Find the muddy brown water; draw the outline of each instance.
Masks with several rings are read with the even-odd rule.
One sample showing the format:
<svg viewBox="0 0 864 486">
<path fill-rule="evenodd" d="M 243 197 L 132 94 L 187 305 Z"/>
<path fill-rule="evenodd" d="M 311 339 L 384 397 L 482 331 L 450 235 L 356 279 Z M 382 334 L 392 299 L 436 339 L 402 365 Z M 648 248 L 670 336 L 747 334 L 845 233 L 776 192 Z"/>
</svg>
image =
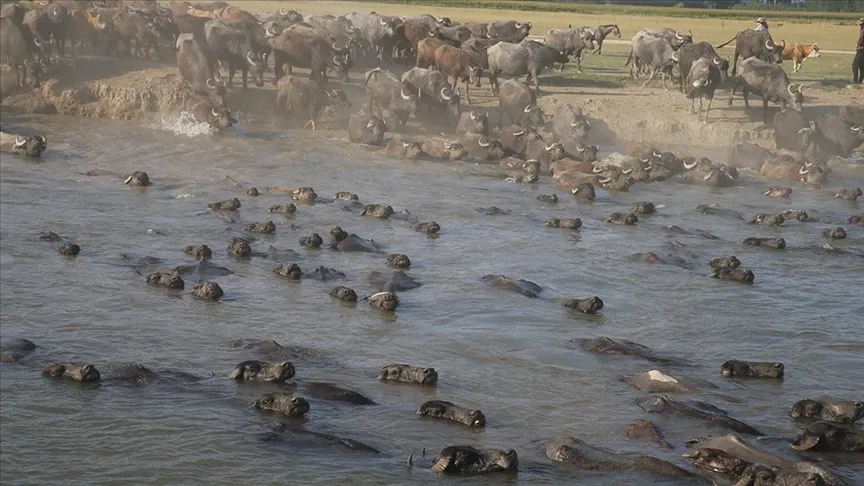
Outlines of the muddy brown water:
<svg viewBox="0 0 864 486">
<path fill-rule="evenodd" d="M 793 401 L 822 394 L 860 400 L 864 388 L 863 257 L 820 250 L 822 229 L 842 224 L 850 235 L 836 246 L 864 250 L 864 229 L 844 225 L 849 215 L 862 213 L 862 204 L 833 199 L 830 192 L 796 187 L 790 202 L 760 195 L 769 183 L 745 172 L 742 186 L 718 191 L 677 182 L 635 186 L 626 194 L 600 191 L 596 203 L 579 203 L 544 179 L 535 186 L 512 184 L 479 174 L 478 164 L 389 161 L 372 150 L 350 145 L 341 133 L 278 132 L 256 127 L 222 135 L 185 136 L 146 123 L 35 116 L 2 119 L 4 125 L 48 133 L 49 149 L 37 163 L 4 153 L 0 167 L 0 274 L 3 335 L 29 338 L 40 347 L 22 363 L 2 366 L 0 424 L 3 484 L 391 484 L 452 482 L 419 467 L 407 471 L 405 457 L 426 448 L 430 455 L 453 443 L 519 451 L 520 473 L 467 480 L 471 483 L 597 484 L 672 484 L 627 474 L 581 472 L 550 464 L 537 449 L 538 440 L 569 434 L 622 453 L 651 455 L 690 467 L 681 457 L 685 439 L 724 431 L 691 420 L 647 414 L 635 404 L 641 393 L 617 378 L 657 368 L 675 376 L 708 380 L 718 386 L 689 396 L 710 402 L 774 437 L 794 437 L 798 431 L 786 414 Z M 357 440 L 382 451 L 381 455 L 354 450 L 297 432 L 273 434 L 278 417 L 252 409 L 253 396 L 276 388 L 235 383 L 225 378 L 236 363 L 259 355 L 228 345 L 233 339 L 267 339 L 311 349 L 295 360 L 296 380 L 328 381 L 366 394 L 379 405 L 355 406 L 312 399 L 308 416 L 291 427 Z M 186 292 L 149 287 L 127 262 L 147 255 L 165 260 L 165 267 L 192 262 L 181 250 L 194 242 L 211 246 L 215 262 L 235 272 L 215 279 L 227 294 L 219 303 L 196 301 Z M 199 380 L 178 385 L 84 387 L 41 377 L 40 367 L 55 360 L 87 361 L 101 368 L 135 361 L 153 369 L 192 374 Z M 263 190 L 275 186 L 313 186 L 322 197 L 349 189 L 367 203 L 386 203 L 444 228 L 437 239 L 415 232 L 406 221 L 366 219 L 335 204 L 299 205 L 293 218 L 266 213 L 271 205 L 290 202 L 288 195 Z M 347 274 L 341 282 L 287 281 L 269 272 L 276 262 L 259 258 L 237 262 L 225 253 L 227 239 L 242 235 L 242 224 L 271 220 L 278 226 L 274 235 L 256 235 L 253 250 L 294 249 L 304 271 L 326 264 Z M 361 303 L 345 306 L 326 295 L 334 285 L 349 285 L 365 296 L 375 292 L 365 279 L 372 270 L 386 271 L 385 254 L 407 253 L 414 263 L 408 273 L 424 286 L 400 294 L 401 306 L 390 316 Z M 657 366 L 632 357 L 595 357 L 567 341 L 603 335 L 631 340 L 686 360 L 693 366 Z M 296 240 L 314 231 L 324 236 L 336 225 L 380 243 L 382 255 L 303 250 Z M 697 212 L 695 206 L 713 202 L 745 214 L 801 208 L 820 220 L 771 228 Z M 414 415 L 420 404 L 434 398 L 484 411 L 489 425 L 479 431 Z M 722 380 L 718 366 L 731 358 L 784 361 L 787 377 L 784 382 Z M 441 377 L 437 388 L 379 383 L 377 369 L 393 361 L 435 367 Z M 732 254 L 756 273 L 755 285 L 741 285 L 707 278 L 709 258 Z M 537 300 L 489 288 L 478 280 L 488 272 L 533 280 L 546 289 Z M 677 449 L 669 451 L 625 438 L 627 425 L 645 418 L 653 420 Z M 643 217 L 635 227 L 608 226 L 602 219 L 643 199 L 662 206 L 657 215 Z M 601 295 L 606 306 L 598 316 L 572 314 L 553 299 Z M 50 229 L 80 244 L 83 253 L 70 260 L 36 237 Z M 633 262 L 634 252 L 680 255 L 693 265 L 691 269 Z M 206 204 L 236 196 L 243 202 L 231 225 L 206 212 Z M 864 463 L 828 458 L 828 465 L 856 484 L 864 484 Z M 783 252 L 741 246 L 747 236 L 784 236 L 790 247 Z M 585 225 L 578 231 L 544 228 L 543 221 L 552 217 L 580 217 Z M 133 170 L 146 170 L 155 184 L 147 189 L 130 188 L 121 182 Z M 669 233 L 666 225 L 711 232 L 720 239 Z M 759 444 L 784 456 L 796 457 L 782 440 L 764 440 Z M 860 172 L 833 178 L 834 187 L 861 186 Z M 512 212 L 507 216 L 485 216 L 474 209 L 494 205 Z M 536 195 L 558 192 L 559 204 L 541 204 Z M 263 195 L 253 198 L 242 193 L 254 185 Z M 677 251 L 669 245 L 675 238 L 685 246 Z"/>
</svg>

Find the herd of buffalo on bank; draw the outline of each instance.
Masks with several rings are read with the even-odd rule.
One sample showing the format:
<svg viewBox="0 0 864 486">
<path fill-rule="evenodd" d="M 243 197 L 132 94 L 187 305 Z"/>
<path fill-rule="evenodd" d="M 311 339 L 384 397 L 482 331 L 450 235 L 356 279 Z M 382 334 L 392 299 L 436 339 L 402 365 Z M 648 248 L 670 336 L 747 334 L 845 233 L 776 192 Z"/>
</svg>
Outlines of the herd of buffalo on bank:
<svg viewBox="0 0 864 486">
<path fill-rule="evenodd" d="M 848 157 L 864 143 L 864 107 L 852 104 L 811 121 L 802 116 L 802 86 L 794 87 L 778 65 L 781 48 L 767 34 L 748 30 L 737 35 L 732 88 L 755 93 L 784 106 L 774 119 L 776 152 L 745 142 L 734 147 L 728 165 L 662 151 L 645 142 L 629 143 L 623 152 L 598 159 L 598 147 L 585 142 L 592 125 L 579 108 L 564 103 L 548 118 L 538 105 L 539 75 L 546 68 L 582 58 L 585 49 L 600 51 L 606 34 L 622 35 L 616 26 L 549 30 L 543 42 L 528 40 L 530 22 L 458 23 L 428 15 L 404 18 L 359 13 L 306 17 L 285 9 L 259 17 L 221 2 L 191 5 L 175 1 L 168 10 L 153 2 L 101 2 L 60 1 L 29 11 L 15 3 L 3 3 L 4 61 L 22 72 L 22 85 L 50 60 L 52 43 L 63 56 L 66 40 L 105 49 L 158 53 L 160 37 L 176 47 L 178 69 L 191 94 L 186 108 L 200 120 L 221 129 L 233 123 L 226 99 L 236 71 L 241 71 L 245 89 L 249 72 L 259 87 L 272 56 L 277 80 L 277 110 L 314 129 L 324 107 L 352 106 L 344 92 L 327 84 L 330 71 L 346 82 L 355 63 L 415 63 L 400 76 L 378 66 L 364 73 L 365 108 L 349 116 L 348 137 L 352 143 L 384 146 L 384 155 L 391 158 L 483 161 L 509 182 L 533 184 L 544 174 L 576 198 L 592 201 L 597 185 L 609 191 L 625 191 L 635 183 L 679 179 L 718 188 L 737 184 L 739 169 L 749 168 L 778 181 L 823 186 L 831 157 Z M 841 485 L 845 481 L 816 462 L 783 460 L 734 435 L 688 441 L 693 451 L 686 454 L 697 468 L 719 474 L 739 486 Z M 710 99 L 731 64 L 705 42 L 694 44 L 690 33 L 645 29 L 634 36 L 630 60 L 633 75 L 668 76 L 677 65 L 680 86 L 690 99 Z M 824 398 L 796 401 L 789 414 L 806 427 L 791 447 L 800 452 L 864 452 L 864 432 L 854 425 L 864 416 L 864 403 Z M 653 370 L 627 380 L 648 395 L 638 403 L 645 411 L 672 413 L 701 420 L 741 435 L 763 436 L 759 430 L 704 402 L 678 400 L 673 394 L 700 389 L 700 385 Z M 673 478 L 699 478 L 691 472 L 651 456 L 630 457 L 595 447 L 572 436 L 544 442 L 542 449 L 550 460 L 590 470 L 639 472 Z M 475 474 L 518 470 L 517 452 L 459 446 L 442 449 L 431 469 L 445 474 Z M 243 345 L 273 360 L 240 362 L 228 376 L 235 380 L 284 383 L 296 374 L 281 345 L 267 341 Z M 578 342 L 588 353 L 634 355 L 655 364 L 676 363 L 636 343 L 604 337 Z M 412 116 L 422 123 L 455 124 L 456 139 L 385 140 L 386 130 L 402 128 Z M 416 413 L 474 427 L 486 427 L 484 413 L 435 399 L 422 405 Z M 487 112 L 460 109 L 462 94 L 470 104 L 469 86 L 478 87 L 484 71 L 500 104 L 499 128 L 492 130 Z M 784 364 L 730 360 L 720 367 L 724 378 L 783 380 Z M 397 293 L 417 283 L 400 271 L 383 278 L 368 303 L 386 313 L 399 307 Z M 290 393 L 266 393 L 255 398 L 254 407 L 298 418 L 309 412 L 309 401 Z M 435 369 L 392 363 L 382 368 L 378 379 L 433 387 L 439 378 Z M 47 147 L 46 137 L 0 133 L 0 150 L 38 158 Z M 93 364 L 53 363 L 42 370 L 45 375 L 84 382 L 100 381 L 101 375 Z M 375 403 L 355 391 L 319 382 L 305 387 L 310 396 L 362 405 Z M 752 283 L 754 274 L 731 256 L 710 260 L 714 278 Z M 376 244 L 336 227 L 330 233 L 330 248 L 341 251 L 370 251 Z M 542 288 L 529 281 L 488 274 L 484 283 L 535 298 Z M 397 216 L 389 205 L 362 205 L 355 194 L 340 192 L 333 197 L 366 216 L 385 218 Z M 295 264 L 280 264 L 272 270 L 285 278 L 332 280 L 340 273 L 324 267 L 305 273 Z M 22 361 L 36 346 L 30 341 L 4 337 L 0 346 L 3 363 Z M 182 271 L 143 271 L 148 284 L 183 290 Z M 639 421 L 628 430 L 628 436 L 670 447 L 650 421 Z M 656 212 L 653 204 L 644 201 L 629 212 L 611 214 L 607 223 L 636 224 L 639 216 Z M 780 214 L 756 214 L 750 223 L 780 226 L 786 219 L 808 220 L 805 211 L 793 210 Z M 113 372 L 111 378 L 145 382 L 157 375 L 136 364 Z M 583 313 L 597 313 L 604 307 L 600 297 L 565 300 L 562 305 Z M 201 281 L 190 290 L 198 299 L 219 300 L 224 293 L 216 282 Z M 248 239 L 232 238 L 227 251 L 240 259 L 254 255 Z M 81 248 L 48 231 L 39 238 L 60 243 L 60 254 L 76 256 Z M 294 201 L 310 204 L 323 201 L 311 187 L 292 190 Z M 784 238 L 748 238 L 743 244 L 783 249 Z M 242 204 L 235 198 L 209 205 L 224 218 Z M 184 251 L 204 263 L 213 255 L 206 245 L 190 245 Z M 355 290 L 339 285 L 329 292 L 336 300 L 358 301 Z M 579 230 L 581 220 L 550 218 L 546 226 Z M 396 270 L 410 267 L 407 255 L 391 254 L 385 262 Z M 136 171 L 125 180 L 131 186 L 150 186 L 149 175 Z M 436 222 L 413 223 L 418 232 L 437 235 L 441 228 Z M 274 233 L 274 223 L 247 224 L 244 232 Z M 325 242 L 317 233 L 300 239 L 302 246 L 320 248 Z M 769 188 L 765 196 L 790 198 L 792 187 Z M 861 189 L 842 189 L 834 197 L 855 201 Z M 187 15 L 188 8 L 221 13 L 212 19 Z M 845 238 L 846 230 L 834 228 L 824 230 L 827 239 Z M 293 213 L 294 204 L 272 206 L 270 213 Z M 863 215 L 852 215 L 847 223 L 864 226 Z M 309 77 L 293 75 L 292 68 L 309 68 Z M 9 58 L 7 47 L 19 45 L 22 50 Z M 645 254 L 644 261 L 661 262 L 656 254 Z M 227 81 L 219 74 L 219 65 L 229 69 Z M 375 450 L 353 440 L 350 447 Z M 499 73 L 514 77 L 498 84 Z M 541 199 L 555 204 L 556 194 Z M 705 212 L 722 210 L 706 205 Z"/>
</svg>

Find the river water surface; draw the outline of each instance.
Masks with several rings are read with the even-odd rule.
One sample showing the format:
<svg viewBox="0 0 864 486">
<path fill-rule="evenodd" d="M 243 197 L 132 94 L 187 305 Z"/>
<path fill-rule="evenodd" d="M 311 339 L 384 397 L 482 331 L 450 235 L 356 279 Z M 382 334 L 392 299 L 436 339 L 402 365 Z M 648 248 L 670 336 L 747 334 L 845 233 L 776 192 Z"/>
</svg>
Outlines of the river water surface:
<svg viewBox="0 0 864 486">
<path fill-rule="evenodd" d="M 541 204 L 535 196 L 554 192 L 547 176 L 535 187 L 478 175 L 473 164 L 389 161 L 374 152 L 322 134 L 258 132 L 192 137 L 133 122 L 32 117 L 3 120 L 2 124 L 46 132 L 50 148 L 37 163 L 4 153 L 0 167 L 0 262 L 3 335 L 30 339 L 40 347 L 20 363 L 1 367 L 2 484 L 390 484 L 455 482 L 418 467 L 406 469 L 405 457 L 426 447 L 430 455 L 415 462 L 428 466 L 439 449 L 454 443 L 519 451 L 520 473 L 467 480 L 471 483 L 591 484 L 672 484 L 646 477 L 576 471 L 552 465 L 537 448 L 537 441 L 569 434 L 621 453 L 651 455 L 690 467 L 681 456 L 685 439 L 723 431 L 695 421 L 645 413 L 635 403 L 643 394 L 618 378 L 658 367 L 637 358 L 591 356 L 569 340 L 602 336 L 632 340 L 693 364 L 659 368 L 673 376 L 701 378 L 718 386 L 689 397 L 707 401 L 776 438 L 798 434 L 787 413 L 793 401 L 824 395 L 861 400 L 864 387 L 864 257 L 822 250 L 822 229 L 842 224 L 850 234 L 837 247 L 864 249 L 864 229 L 844 224 L 850 215 L 863 213 L 861 204 L 833 199 L 832 193 L 796 187 L 790 202 L 761 196 L 768 183 L 746 173 L 741 187 L 717 190 L 675 182 L 633 186 L 628 194 L 599 191 L 596 203 L 577 202 L 561 190 L 558 205 Z M 277 417 L 251 408 L 254 396 L 277 388 L 236 383 L 225 378 L 236 363 L 261 356 L 230 344 L 234 339 L 269 340 L 306 349 L 294 361 L 297 381 L 327 381 L 364 393 L 379 405 L 355 406 L 311 399 L 308 417 L 276 433 Z M 128 262 L 147 256 L 163 259 L 165 268 L 192 262 L 181 250 L 196 242 L 214 249 L 213 261 L 235 273 L 215 278 L 227 295 L 218 303 L 199 301 L 184 293 L 149 287 Z M 115 364 L 139 363 L 157 371 L 183 372 L 199 378 L 179 384 L 86 387 L 40 377 L 40 367 L 55 361 L 85 361 L 106 369 Z M 385 203 L 443 227 L 440 237 L 430 239 L 403 220 L 370 220 L 334 204 L 300 205 L 294 217 L 267 214 L 270 205 L 289 202 L 289 195 L 264 191 L 269 186 L 312 186 L 323 198 L 348 189 L 366 203 Z M 242 223 L 274 220 L 275 235 L 257 235 L 252 250 L 293 249 L 304 271 L 324 264 L 348 274 L 343 282 L 287 281 L 269 271 L 277 262 L 260 258 L 237 262 L 224 252 L 228 238 L 242 235 Z M 408 272 L 424 286 L 400 294 L 401 306 L 390 316 L 362 302 L 346 306 L 327 296 L 330 288 L 343 283 L 365 296 L 375 292 L 365 279 L 372 270 L 386 271 L 386 253 L 406 253 L 414 263 Z M 300 248 L 298 238 L 316 231 L 325 237 L 335 225 L 380 243 L 383 254 L 350 254 Z M 712 202 L 751 214 L 803 208 L 818 222 L 788 222 L 781 228 L 754 227 L 741 220 L 701 214 L 695 206 Z M 787 377 L 783 383 L 721 380 L 719 364 L 732 359 L 784 361 Z M 414 415 L 420 404 L 433 398 L 484 411 L 489 425 L 479 431 Z M 378 369 L 389 362 L 435 367 L 441 377 L 436 389 L 377 382 Z M 708 259 L 732 254 L 755 272 L 755 285 L 744 285 L 708 279 Z M 479 277 L 491 273 L 532 280 L 546 289 L 537 300 L 486 287 Z M 628 424 L 646 418 L 655 422 L 677 449 L 669 451 L 625 438 Z M 602 219 L 643 199 L 663 206 L 657 215 L 645 217 L 634 227 L 609 226 Z M 590 318 L 569 312 L 555 298 L 601 296 L 606 308 Z M 206 212 L 206 204 L 236 196 L 243 202 L 232 225 Z M 77 258 L 60 257 L 54 245 L 37 239 L 47 229 L 69 238 L 83 248 Z M 682 256 L 693 268 L 634 262 L 632 254 L 649 251 Z M 856 484 L 864 484 L 864 462 L 827 458 L 830 466 Z M 778 251 L 741 246 L 745 236 L 776 236 L 785 237 L 790 248 Z M 349 448 L 302 432 L 311 431 L 360 441 L 383 452 L 379 455 Z M 552 217 L 580 217 L 585 224 L 579 232 L 544 228 L 543 221 Z M 134 169 L 148 171 L 154 185 L 137 190 L 121 183 Z M 861 186 L 861 172 L 834 172 L 835 187 Z M 768 439 L 759 444 L 790 459 L 795 457 L 783 441 Z M 710 232 L 720 239 L 669 233 L 667 225 Z M 512 214 L 487 217 L 474 209 L 495 205 Z M 256 199 L 242 193 L 253 185 L 262 191 Z"/>
</svg>

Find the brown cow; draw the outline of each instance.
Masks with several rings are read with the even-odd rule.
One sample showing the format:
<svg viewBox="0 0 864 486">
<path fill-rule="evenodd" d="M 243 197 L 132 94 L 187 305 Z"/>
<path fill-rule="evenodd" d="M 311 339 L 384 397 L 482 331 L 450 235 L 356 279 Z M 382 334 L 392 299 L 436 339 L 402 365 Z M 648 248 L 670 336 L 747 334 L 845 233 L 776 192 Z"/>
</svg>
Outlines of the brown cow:
<svg viewBox="0 0 864 486">
<path fill-rule="evenodd" d="M 482 68 L 473 65 L 471 57 L 465 52 L 459 48 L 448 45 L 442 45 L 436 49 L 434 55 L 436 68 L 443 74 L 452 80 L 451 89 L 457 93 L 457 84 L 459 80 L 463 81 L 466 87 L 465 92 L 466 101 L 471 104 L 468 86 L 470 82 L 476 82 L 482 73 Z"/>
<path fill-rule="evenodd" d="M 277 96 L 275 108 L 277 112 L 283 109 L 290 115 L 302 115 L 305 122 L 304 128 L 311 126 L 312 130 L 316 130 L 316 122 L 321 109 L 327 106 L 336 106 L 351 107 L 351 103 L 343 91 L 339 89 L 328 89 L 315 80 L 287 75 L 279 79 L 277 86 Z"/>
<path fill-rule="evenodd" d="M 783 60 L 793 60 L 793 73 L 799 72 L 802 67 L 804 60 L 810 58 L 816 58 L 820 57 L 820 49 L 818 44 L 803 44 L 796 43 L 786 46 L 783 50 L 781 56 Z"/>
<path fill-rule="evenodd" d="M 95 53 L 98 39 L 98 34 L 106 28 L 106 23 L 102 18 L 100 13 L 92 9 L 76 9 L 71 11 L 70 17 L 71 17 L 68 36 L 72 44 L 78 43 L 78 54 L 82 52 L 86 43 L 90 43 L 93 47 Z"/>
<path fill-rule="evenodd" d="M 436 50 L 443 45 L 452 45 L 451 43 L 441 39 L 433 37 L 428 37 L 419 41 L 417 48 L 415 67 L 428 68 L 435 66 L 435 60 L 434 55 Z"/>
</svg>

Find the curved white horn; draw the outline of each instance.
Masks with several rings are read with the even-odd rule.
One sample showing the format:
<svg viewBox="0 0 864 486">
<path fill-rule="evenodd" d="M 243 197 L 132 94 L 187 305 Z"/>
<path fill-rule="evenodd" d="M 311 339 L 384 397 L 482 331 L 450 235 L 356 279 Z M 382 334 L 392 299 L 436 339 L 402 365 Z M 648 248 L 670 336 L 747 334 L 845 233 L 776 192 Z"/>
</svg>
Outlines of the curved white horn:
<svg viewBox="0 0 864 486">
<path fill-rule="evenodd" d="M 472 120 L 476 120 L 477 118 L 477 113 L 475 111 L 471 111 L 469 115 Z"/>
<path fill-rule="evenodd" d="M 490 146 L 490 143 L 484 139 L 486 138 L 481 136 L 478 140 L 478 145 L 481 147 L 485 148 Z M 485 140 L 485 144 L 484 142 Z"/>
<path fill-rule="evenodd" d="M 853 126 L 849 128 L 851 129 L 850 130 L 854 132 L 861 132 L 862 130 L 862 126 Z"/>
<path fill-rule="evenodd" d="M 797 91 L 801 94 L 803 94 L 803 83 L 799 83 Z"/>
<path fill-rule="evenodd" d="M 680 32 L 681 31 L 676 31 L 676 36 L 675 34 L 676 39 L 681 40 L 683 40 L 684 39 Z"/>
<path fill-rule="evenodd" d="M 522 27 L 522 24 L 520 22 L 516 21 L 515 23 L 515 27 L 518 29 Z"/>
<path fill-rule="evenodd" d="M 520 136 L 524 134 L 526 132 L 523 130 L 519 130 L 521 131 L 515 132 L 512 134 L 515 136 Z"/>
<path fill-rule="evenodd" d="M 270 25 L 267 29 L 265 33 L 268 37 L 274 37 L 277 35 L 276 30 L 274 25 Z"/>
<path fill-rule="evenodd" d="M 766 40 L 765 45 L 765 47 L 769 49 L 773 49 L 774 45 L 772 41 L 770 40 Z"/>
<path fill-rule="evenodd" d="M 806 165 L 802 165 L 798 172 L 799 175 L 805 175 L 809 173 L 809 170 Z"/>
<path fill-rule="evenodd" d="M 586 148 L 581 146 L 577 146 L 576 148 L 577 152 L 581 153 L 586 151 Z"/>
<path fill-rule="evenodd" d="M 442 88 L 440 92 L 440 95 L 443 100 L 448 101 L 451 99 L 451 96 L 447 94 L 446 95 L 447 88 L 445 87 L 446 88 Z"/>
<path fill-rule="evenodd" d="M 574 120 L 570 122 L 570 126 L 573 127 L 579 126 L 578 125 L 578 119 L 577 121 L 574 117 Z"/>
<path fill-rule="evenodd" d="M 47 140 L 45 136 L 43 135 L 39 135 L 39 137 L 43 145 L 47 145 Z"/>
<path fill-rule="evenodd" d="M 686 162 L 683 163 L 684 167 L 688 170 L 692 170 L 694 168 L 698 165 L 698 161 L 695 161 L 690 164 L 689 164 Z"/>
<path fill-rule="evenodd" d="M 410 94 L 406 94 L 405 91 L 404 86 L 400 91 L 400 92 L 402 99 L 407 100 L 409 100 L 411 96 Z"/>
<path fill-rule="evenodd" d="M 381 25 L 386 26 L 387 24 L 388 23 L 384 20 L 379 20 Z"/>
<path fill-rule="evenodd" d="M 408 147 L 412 144 L 408 143 L 403 142 L 403 144 L 402 142 L 403 147 L 407 148 Z"/>
<path fill-rule="evenodd" d="M 16 138 L 14 146 L 16 148 L 22 147 L 22 146 L 26 145 L 26 139 L 21 138 L 19 135 L 16 135 Z"/>
<path fill-rule="evenodd" d="M 713 62 L 714 64 L 719 66 L 720 64 L 720 60 L 719 58 L 715 56 L 713 60 Z"/>
<path fill-rule="evenodd" d="M 206 80 L 206 84 L 209 89 L 216 89 L 217 85 L 214 79 L 211 77 Z"/>
<path fill-rule="evenodd" d="M 631 167 L 630 169 L 622 170 L 622 173 L 626 175 L 629 175 L 633 170 Z"/>
<path fill-rule="evenodd" d="M 652 155 L 653 156 L 658 158 L 662 158 L 662 154 L 656 151 L 656 150 L 657 149 L 653 150 Z"/>
<path fill-rule="evenodd" d="M 532 105 L 525 106 L 524 113 L 530 113 L 532 110 Z"/>
<path fill-rule="evenodd" d="M 371 119 L 367 122 L 366 127 L 370 129 L 371 129 L 375 127 L 375 125 L 374 120 Z"/>
<path fill-rule="evenodd" d="M 547 152 L 552 150 L 553 147 L 554 149 L 555 143 L 552 144 L 544 147 Z"/>
<path fill-rule="evenodd" d="M 214 108 L 212 109 L 211 110 L 211 115 L 214 117 L 218 118 L 219 116 L 219 112 Z"/>
<path fill-rule="evenodd" d="M 286 16 L 288 13 L 290 13 L 282 8 L 280 8 L 279 11 L 280 15 Z"/>
<path fill-rule="evenodd" d="M 670 58 L 676 62 L 680 61 L 679 60 L 679 55 L 678 51 L 675 51 Z"/>
<path fill-rule="evenodd" d="M 605 185 L 606 184 L 610 182 L 611 182 L 612 179 L 608 177 L 604 177 L 606 178 L 602 178 L 598 179 L 598 182 Z"/>
<path fill-rule="evenodd" d="M 790 96 L 793 95 L 792 84 L 790 83 L 787 87 L 787 92 Z"/>
<path fill-rule="evenodd" d="M 707 174 L 703 177 L 703 180 L 707 180 L 713 175 L 714 171 L 713 170 Z"/>
<path fill-rule="evenodd" d="M 813 163 L 808 161 L 806 161 L 805 160 L 804 165 L 808 168 L 813 166 Z"/>
<path fill-rule="evenodd" d="M 604 168 L 595 165 L 592 169 L 592 173 L 598 174 L 604 172 Z"/>
<path fill-rule="evenodd" d="M 250 65 L 251 65 L 254 67 L 256 64 L 256 62 L 253 54 L 251 51 L 247 53 L 246 58 Z"/>
</svg>

